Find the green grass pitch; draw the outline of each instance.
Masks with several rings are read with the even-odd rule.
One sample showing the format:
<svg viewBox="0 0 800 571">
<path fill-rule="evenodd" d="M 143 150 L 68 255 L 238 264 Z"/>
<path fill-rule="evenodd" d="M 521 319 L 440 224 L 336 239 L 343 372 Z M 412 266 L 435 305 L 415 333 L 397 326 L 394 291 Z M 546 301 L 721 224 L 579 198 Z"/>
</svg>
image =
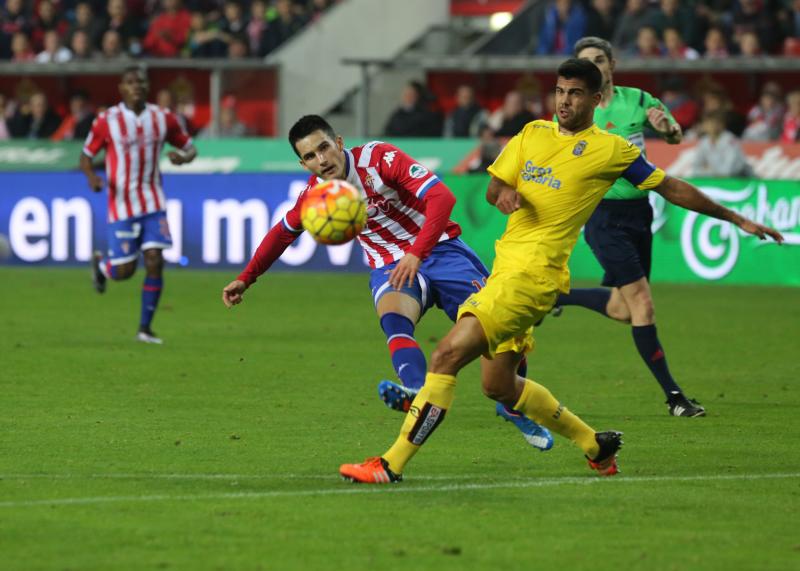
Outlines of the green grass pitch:
<svg viewBox="0 0 800 571">
<path fill-rule="evenodd" d="M 673 373 L 688 393 L 708 407 L 707 419 L 669 418 L 659 390 L 634 350 L 629 329 L 580 308 L 567 308 L 561 318 L 548 318 L 539 330 L 529 373 L 596 428 L 625 431 L 620 476 L 601 480 L 589 471 L 578 449 L 560 437 L 548 454 L 529 448 L 512 426 L 494 417 L 492 403 L 481 395 L 476 364 L 460 375 L 456 401 L 447 419 L 407 469 L 405 482 L 391 487 L 360 487 L 338 480 L 337 466 L 383 452 L 396 436 L 402 417 L 377 401 L 376 383 L 393 375 L 384 340 L 372 310 L 366 275 L 278 274 L 265 276 L 233 311 L 223 308 L 219 292 L 235 273 L 170 271 L 154 328 L 167 342 L 162 347 L 135 344 L 141 274 L 98 297 L 91 289 L 86 269 L 0 269 L 0 567 L 3 571 L 145 569 L 230 570 L 500 569 L 789 570 L 800 568 L 800 483 L 798 367 L 800 293 L 797 289 L 655 285 L 659 329 Z M 417 330 L 426 355 L 450 325 L 441 313 L 432 310 Z"/>
</svg>

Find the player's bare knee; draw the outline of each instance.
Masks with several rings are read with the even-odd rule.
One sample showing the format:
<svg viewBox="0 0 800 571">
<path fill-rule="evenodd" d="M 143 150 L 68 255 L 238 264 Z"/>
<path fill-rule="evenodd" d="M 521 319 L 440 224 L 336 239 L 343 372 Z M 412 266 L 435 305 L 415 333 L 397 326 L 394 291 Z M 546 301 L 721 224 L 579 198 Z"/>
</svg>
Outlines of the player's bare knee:
<svg viewBox="0 0 800 571">
<path fill-rule="evenodd" d="M 129 262 L 116 266 L 115 271 L 114 279 L 119 280 L 124 280 L 128 279 L 133 276 L 136 270 L 137 265 L 135 260 L 130 262 Z"/>
<path fill-rule="evenodd" d="M 160 276 L 163 270 L 164 261 L 160 250 L 149 250 L 144 253 L 144 260 L 146 271 L 149 276 Z"/>
</svg>

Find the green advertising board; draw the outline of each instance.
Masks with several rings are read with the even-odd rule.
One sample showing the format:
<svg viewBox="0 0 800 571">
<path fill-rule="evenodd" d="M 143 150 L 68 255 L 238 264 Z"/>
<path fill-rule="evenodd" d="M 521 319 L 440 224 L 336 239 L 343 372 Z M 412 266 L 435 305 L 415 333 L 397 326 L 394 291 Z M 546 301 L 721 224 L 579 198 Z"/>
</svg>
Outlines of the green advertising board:
<svg viewBox="0 0 800 571">
<path fill-rule="evenodd" d="M 770 240 L 764 241 L 744 233 L 730 224 L 690 212 L 666 202 L 659 194 L 651 193 L 651 202 L 655 207 L 652 281 L 673 282 L 718 282 L 732 284 L 759 284 L 800 286 L 800 181 L 770 181 L 727 179 L 697 179 L 691 181 L 715 200 L 758 222 L 773 226 L 784 234 L 786 242 L 780 246 Z M 465 239 L 489 265 L 494 257 L 494 242 L 502 234 L 507 218 L 484 200 L 488 178 L 481 175 L 444 177 L 458 199 L 452 216 L 462 227 Z M 570 259 L 572 279 L 600 281 L 602 271 L 581 235 Z"/>
<path fill-rule="evenodd" d="M 285 139 L 234 139 L 194 140 L 199 152 L 197 159 L 190 164 L 174 168 L 163 156 L 160 165 L 163 172 L 190 173 L 277 172 L 302 171 L 297 158 Z M 61 172 L 76 170 L 82 146 L 81 142 L 60 142 L 14 140 L 0 142 L 0 171 L 46 171 Z M 439 172 L 449 172 L 476 147 L 475 141 L 468 139 L 456 139 L 445 141 L 433 139 L 402 139 L 402 147 L 404 151 L 432 170 Z M 360 144 L 365 141 L 355 139 L 346 141 L 347 146 Z M 164 156 L 169 149 L 165 147 Z"/>
</svg>

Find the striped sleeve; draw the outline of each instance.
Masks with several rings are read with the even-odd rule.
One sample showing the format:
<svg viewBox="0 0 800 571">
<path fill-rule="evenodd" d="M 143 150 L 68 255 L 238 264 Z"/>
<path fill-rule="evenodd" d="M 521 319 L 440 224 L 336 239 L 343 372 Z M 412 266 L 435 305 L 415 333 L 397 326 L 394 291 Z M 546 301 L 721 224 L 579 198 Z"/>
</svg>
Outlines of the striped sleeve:
<svg viewBox="0 0 800 571">
<path fill-rule="evenodd" d="M 106 113 L 102 113 L 93 121 L 91 129 L 84 144 L 82 153 L 93 159 L 106 145 L 109 138 L 109 130 Z"/>
<path fill-rule="evenodd" d="M 442 181 L 424 166 L 395 146 L 385 143 L 381 143 L 372 148 L 373 162 L 380 176 L 388 185 L 397 190 L 402 190 L 414 194 L 418 199 L 423 199 L 430 189 Z"/>
</svg>

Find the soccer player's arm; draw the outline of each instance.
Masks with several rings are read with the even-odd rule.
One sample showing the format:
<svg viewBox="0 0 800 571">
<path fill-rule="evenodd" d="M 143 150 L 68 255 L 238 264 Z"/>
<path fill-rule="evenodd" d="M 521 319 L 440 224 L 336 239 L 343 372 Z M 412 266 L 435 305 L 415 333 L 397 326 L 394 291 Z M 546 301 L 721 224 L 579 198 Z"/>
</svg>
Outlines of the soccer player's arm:
<svg viewBox="0 0 800 571">
<path fill-rule="evenodd" d="M 521 207 L 521 196 L 516 189 L 518 175 L 520 171 L 520 155 L 525 128 L 522 132 L 512 137 L 494 162 L 486 169 L 492 177 L 487 188 L 486 198 L 488 202 L 496 207 L 504 214 L 510 214 Z"/>
<path fill-rule="evenodd" d="M 750 220 L 714 201 L 693 185 L 676 177 L 671 177 L 648 161 L 634 145 L 624 142 L 624 147 L 622 151 L 623 163 L 632 158 L 621 176 L 642 190 L 653 190 L 661 195 L 668 201 L 678 206 L 725 221 L 731 222 L 746 232 L 757 236 L 762 240 L 769 236 L 779 243 L 783 242 L 783 237 L 778 231 Z"/>
<path fill-rule="evenodd" d="M 178 150 L 170 151 L 167 155 L 171 163 L 175 165 L 179 165 L 192 162 L 197 155 L 197 151 L 190 136 L 183 128 L 174 113 L 168 112 L 165 117 L 167 127 L 166 140 Z"/>
<path fill-rule="evenodd" d="M 657 98 L 647 92 L 642 91 L 643 101 L 646 111 L 648 122 L 653 129 L 669 144 L 677 144 L 681 142 L 683 138 L 683 133 L 681 128 L 666 106 Z"/>
<path fill-rule="evenodd" d="M 303 230 L 301 219 L 301 206 L 309 186 L 299 196 L 296 203 L 286 214 L 281 221 L 273 226 L 263 239 L 245 268 L 238 277 L 223 289 L 222 298 L 223 303 L 228 307 L 241 303 L 243 294 L 257 279 L 261 275 L 266 272 L 291 244 L 302 234 Z"/>
<path fill-rule="evenodd" d="M 94 170 L 92 161 L 102 149 L 106 146 L 109 135 L 108 125 L 105 114 L 100 114 L 93 122 L 80 156 L 79 165 L 80 170 L 86 175 L 89 186 L 94 192 L 98 192 L 102 190 L 104 185 L 103 179 Z"/>
<path fill-rule="evenodd" d="M 378 169 L 379 174 L 384 181 L 400 192 L 407 192 L 413 194 L 425 204 L 425 220 L 412 246 L 407 252 L 420 260 L 427 258 L 447 227 L 456 199 L 448 187 L 433 173 L 414 159 L 393 145 L 383 143 L 372 152 L 381 152 Z M 383 159 L 386 155 L 394 152 L 390 163 Z"/>
</svg>

